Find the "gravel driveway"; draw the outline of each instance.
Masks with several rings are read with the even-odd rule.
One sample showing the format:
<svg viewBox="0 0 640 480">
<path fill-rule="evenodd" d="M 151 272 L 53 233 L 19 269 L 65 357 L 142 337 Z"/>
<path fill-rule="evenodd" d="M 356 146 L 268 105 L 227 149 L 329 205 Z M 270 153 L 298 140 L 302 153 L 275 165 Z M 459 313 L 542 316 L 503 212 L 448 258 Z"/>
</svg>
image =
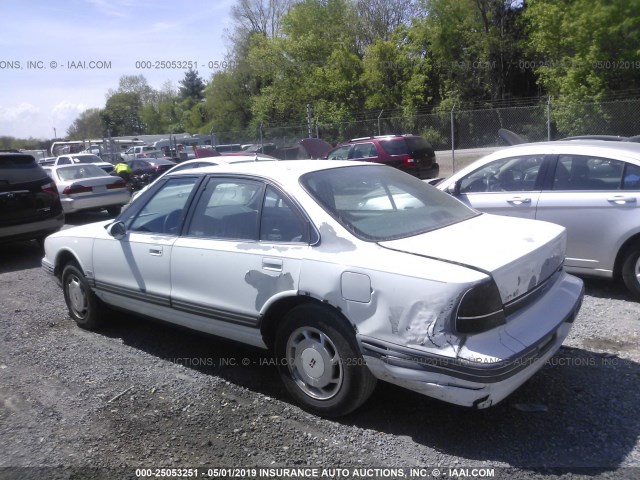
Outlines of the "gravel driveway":
<svg viewBox="0 0 640 480">
<path fill-rule="evenodd" d="M 386 384 L 379 384 L 371 399 L 355 413 L 337 420 L 326 420 L 304 412 L 290 400 L 269 357 L 259 350 L 116 312 L 108 329 L 98 333 L 82 332 L 68 317 L 61 290 L 40 269 L 41 253 L 34 242 L 3 246 L 0 253 L 0 478 L 141 478 L 136 468 L 200 468 L 199 478 L 252 478 L 251 472 L 217 472 L 206 470 L 225 467 L 349 469 L 349 476 L 328 475 L 321 478 L 401 478 L 395 468 L 425 468 L 426 477 L 437 467 L 443 479 L 487 472 L 470 468 L 493 468 L 494 478 L 560 477 L 565 478 L 640 478 L 640 415 L 640 303 L 633 301 L 621 285 L 587 280 L 585 302 L 566 344 L 545 368 L 504 402 L 488 410 L 476 411 L 453 406 Z M 80 224 L 92 216 L 75 218 Z M 283 478 L 281 469 L 270 472 Z M 6 467 L 52 467 L 47 469 Z"/>
</svg>

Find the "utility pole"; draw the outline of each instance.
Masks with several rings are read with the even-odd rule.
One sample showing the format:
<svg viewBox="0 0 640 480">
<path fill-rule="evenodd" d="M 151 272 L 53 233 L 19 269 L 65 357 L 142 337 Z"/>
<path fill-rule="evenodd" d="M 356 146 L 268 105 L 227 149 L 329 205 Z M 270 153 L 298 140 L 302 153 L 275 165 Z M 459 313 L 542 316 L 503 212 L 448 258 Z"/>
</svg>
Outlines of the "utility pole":
<svg viewBox="0 0 640 480">
<path fill-rule="evenodd" d="M 308 138 L 312 138 L 312 109 L 311 104 L 307 104 L 307 113 L 308 133 Z"/>
</svg>

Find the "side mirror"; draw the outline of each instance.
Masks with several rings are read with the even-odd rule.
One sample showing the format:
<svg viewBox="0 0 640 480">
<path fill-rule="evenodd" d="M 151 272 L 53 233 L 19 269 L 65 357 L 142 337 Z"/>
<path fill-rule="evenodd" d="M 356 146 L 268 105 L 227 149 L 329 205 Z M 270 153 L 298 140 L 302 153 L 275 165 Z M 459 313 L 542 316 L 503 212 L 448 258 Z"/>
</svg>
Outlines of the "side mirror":
<svg viewBox="0 0 640 480">
<path fill-rule="evenodd" d="M 461 180 L 457 180 L 453 185 L 451 185 L 445 189 L 446 192 L 452 195 L 456 196 L 460 194 L 461 186 Z"/>
<path fill-rule="evenodd" d="M 122 221 L 117 221 L 104 227 L 108 234 L 118 240 L 120 240 L 125 237 L 126 233 L 126 227 Z"/>
</svg>

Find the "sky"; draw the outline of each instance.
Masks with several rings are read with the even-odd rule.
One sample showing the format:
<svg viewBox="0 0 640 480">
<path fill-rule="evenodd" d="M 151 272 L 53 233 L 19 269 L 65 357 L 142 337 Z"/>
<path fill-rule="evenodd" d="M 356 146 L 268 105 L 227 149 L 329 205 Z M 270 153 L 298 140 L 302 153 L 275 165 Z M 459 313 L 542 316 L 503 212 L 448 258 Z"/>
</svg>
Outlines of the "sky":
<svg viewBox="0 0 640 480">
<path fill-rule="evenodd" d="M 231 27 L 230 9 L 238 0 L 187 0 L 179 1 L 153 0 L 0 0 L 0 18 L 4 18 L 0 39 L 0 135 L 24 138 L 63 138 L 72 122 L 87 108 L 104 108 L 108 89 L 117 89 L 120 76 L 143 74 L 151 87 L 158 89 L 168 80 L 177 87 L 191 61 L 206 82 L 225 59 L 228 43 L 225 35 Z"/>
</svg>

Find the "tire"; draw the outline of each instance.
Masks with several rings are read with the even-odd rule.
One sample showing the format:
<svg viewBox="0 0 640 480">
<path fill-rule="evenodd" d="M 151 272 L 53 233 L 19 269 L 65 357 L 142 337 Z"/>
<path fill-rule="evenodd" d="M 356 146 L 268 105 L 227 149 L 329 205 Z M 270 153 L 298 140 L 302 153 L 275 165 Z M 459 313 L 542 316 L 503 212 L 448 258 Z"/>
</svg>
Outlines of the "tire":
<svg viewBox="0 0 640 480">
<path fill-rule="evenodd" d="M 291 310 L 285 317 L 277 332 L 274 347 L 274 351 L 281 377 L 288 391 L 303 408 L 319 415 L 330 417 L 335 417 L 348 414 L 365 402 L 374 390 L 377 380 L 368 369 L 360 352 L 354 335 L 343 318 L 330 308 L 318 305 L 301 305 Z"/>
<path fill-rule="evenodd" d="M 626 286 L 636 298 L 640 298 L 640 248 L 636 248 L 628 253 L 625 258 L 622 267 L 622 278 Z"/>
<path fill-rule="evenodd" d="M 110 206 L 112 207 L 107 207 L 106 209 L 109 215 L 114 217 L 120 214 L 121 210 L 121 206 Z"/>
<path fill-rule="evenodd" d="M 69 314 L 79 327 L 88 330 L 97 330 L 105 324 L 106 308 L 89 286 L 83 273 L 76 264 L 68 264 L 64 269 L 62 275 L 62 283 L 65 301 L 69 310 Z"/>
</svg>

